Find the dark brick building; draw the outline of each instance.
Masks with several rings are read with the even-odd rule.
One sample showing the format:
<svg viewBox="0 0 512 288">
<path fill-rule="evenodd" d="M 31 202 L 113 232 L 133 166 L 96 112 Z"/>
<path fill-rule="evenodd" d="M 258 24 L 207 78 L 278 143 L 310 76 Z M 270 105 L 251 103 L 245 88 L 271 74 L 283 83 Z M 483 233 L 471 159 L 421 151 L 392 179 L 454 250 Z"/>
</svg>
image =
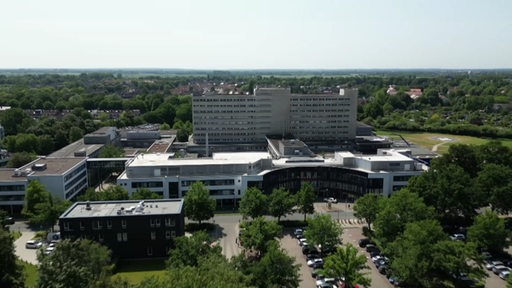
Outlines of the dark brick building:
<svg viewBox="0 0 512 288">
<path fill-rule="evenodd" d="M 62 239 L 89 239 L 94 240 L 110 248 L 114 256 L 122 259 L 131 258 L 158 258 L 167 257 L 169 249 L 174 248 L 174 237 L 183 236 L 185 227 L 184 220 L 183 199 L 167 199 L 166 200 L 122 201 L 107 201 L 77 202 L 59 217 L 59 223 Z"/>
</svg>

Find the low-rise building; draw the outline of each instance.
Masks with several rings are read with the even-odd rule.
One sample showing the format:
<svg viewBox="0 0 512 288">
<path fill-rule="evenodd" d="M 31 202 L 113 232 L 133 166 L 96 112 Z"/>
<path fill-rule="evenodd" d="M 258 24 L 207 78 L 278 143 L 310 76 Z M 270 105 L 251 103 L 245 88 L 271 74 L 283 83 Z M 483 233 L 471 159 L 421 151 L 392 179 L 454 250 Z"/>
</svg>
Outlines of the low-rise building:
<svg viewBox="0 0 512 288">
<path fill-rule="evenodd" d="M 249 187 L 257 187 L 270 194 L 273 189 L 282 187 L 294 193 L 306 182 L 312 183 L 320 197 L 335 197 L 339 199 L 353 200 L 367 193 L 376 193 L 387 195 L 407 185 L 409 178 L 420 174 L 427 169 L 427 166 L 407 156 L 406 150 L 381 149 L 374 155 L 358 155 L 348 152 L 336 152 L 334 157 L 328 158 L 310 155 L 286 157 L 282 154 L 275 160 L 269 152 L 231 153 L 214 153 L 211 159 L 175 159 L 172 154 L 148 154 L 140 155 L 127 163 L 126 170 L 117 178 L 117 183 L 128 190 L 130 194 L 141 188 L 146 188 L 166 198 L 184 197 L 192 183 L 201 180 L 209 190 L 210 195 L 218 201 L 218 207 L 222 208 L 225 205 L 235 205 Z"/>
<path fill-rule="evenodd" d="M 62 239 L 88 239 L 96 241 L 110 248 L 114 256 L 122 259 L 139 258 L 163 258 L 168 256 L 168 251 L 174 247 L 174 237 L 183 236 L 185 227 L 184 218 L 183 199 L 168 199 L 164 200 L 126 201 L 105 201 L 77 202 L 60 216 L 59 223 Z"/>
</svg>

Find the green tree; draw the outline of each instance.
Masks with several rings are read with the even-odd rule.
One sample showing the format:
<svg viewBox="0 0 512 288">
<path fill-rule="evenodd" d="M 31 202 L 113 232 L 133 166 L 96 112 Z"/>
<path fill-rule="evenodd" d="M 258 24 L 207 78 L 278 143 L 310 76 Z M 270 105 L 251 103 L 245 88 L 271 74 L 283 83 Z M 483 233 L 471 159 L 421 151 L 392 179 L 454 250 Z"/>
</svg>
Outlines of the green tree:
<svg viewBox="0 0 512 288">
<path fill-rule="evenodd" d="M 241 214 L 245 217 L 250 217 L 254 219 L 265 214 L 267 210 L 267 196 L 262 193 L 262 191 L 255 187 L 251 187 L 246 190 L 240 201 L 240 210 Z"/>
<path fill-rule="evenodd" d="M 18 168 L 35 160 L 37 157 L 35 154 L 26 152 L 13 153 L 7 164 L 7 167 L 12 168 Z"/>
<path fill-rule="evenodd" d="M 468 236 L 468 241 L 475 243 L 478 248 L 493 252 L 502 252 L 504 248 L 508 245 L 507 236 L 508 238 L 508 230 L 505 228 L 504 219 L 500 218 L 494 211 L 486 211 L 486 212 L 477 216 L 472 226 L 469 227 L 467 232 Z"/>
<path fill-rule="evenodd" d="M 207 220 L 213 217 L 216 206 L 216 200 L 210 197 L 209 191 L 202 182 L 196 182 L 191 185 L 184 198 L 185 211 L 186 217 L 192 220 L 198 221 L 200 225 L 203 220 Z"/>
<path fill-rule="evenodd" d="M 439 287 L 447 283 L 455 284 L 457 280 L 456 275 L 463 273 L 479 277 L 483 276 L 483 272 L 479 266 L 475 264 L 477 259 L 475 246 L 466 246 L 464 242 L 450 241 L 437 220 L 423 220 L 407 224 L 404 233 L 396 239 L 396 241 L 390 244 L 388 251 L 390 256 L 393 260 L 391 264 L 391 268 L 393 272 L 403 283 L 420 287 Z"/>
<path fill-rule="evenodd" d="M 306 232 L 305 233 L 305 237 L 309 240 L 310 244 L 317 245 L 322 248 L 336 245 L 341 239 L 342 232 L 343 232 L 341 225 L 334 220 L 332 218 L 330 214 L 317 214 L 313 217 L 308 219 L 308 223 Z"/>
<path fill-rule="evenodd" d="M 139 188 L 131 195 L 130 199 L 135 200 L 155 199 L 160 199 L 163 197 L 158 194 L 152 191 L 147 188 Z"/>
<path fill-rule="evenodd" d="M 29 219 L 32 224 L 36 224 L 43 225 L 49 227 L 53 231 L 55 225 L 61 214 L 65 212 L 72 204 L 69 200 L 62 200 L 49 194 L 49 201 L 45 202 L 37 203 L 35 206 L 36 213 L 33 214 Z"/>
<path fill-rule="evenodd" d="M 53 253 L 47 255 L 43 253 L 39 253 L 38 258 L 39 264 L 39 287 L 58 287 L 81 288 L 104 287 L 109 283 L 113 268 L 111 261 L 111 253 L 108 248 L 90 240 L 80 240 L 72 241 L 63 239 Z"/>
<path fill-rule="evenodd" d="M 393 194 L 390 198 L 384 198 L 379 202 L 380 204 L 379 212 L 374 223 L 375 238 L 382 248 L 386 248 L 387 244 L 392 242 L 403 233 L 407 224 L 413 222 L 433 218 L 433 209 L 427 206 L 417 194 L 411 192 L 406 189 L 403 189 Z"/>
<path fill-rule="evenodd" d="M 314 201 L 315 203 L 317 197 L 316 196 L 314 189 L 311 183 L 307 182 L 302 185 L 296 196 L 297 198 L 297 203 L 299 210 L 304 216 L 304 221 L 306 221 L 306 215 L 314 213 Z"/>
<path fill-rule="evenodd" d="M 371 279 L 367 274 L 361 271 L 370 268 L 366 265 L 367 261 L 365 255 L 358 254 L 358 249 L 349 243 L 344 247 L 338 247 L 335 253 L 327 257 L 326 257 L 323 271 L 326 277 L 340 278 L 344 279 L 344 282 L 347 288 L 351 288 L 358 284 L 366 287 L 370 287 Z"/>
<path fill-rule="evenodd" d="M 16 258 L 14 245 L 14 241 L 11 235 L 8 231 L 0 228 L 0 287 L 7 287 L 20 288 L 24 287 L 24 280 L 23 267 L 17 263 Z M 4 219 L 2 216 L 2 221 Z"/>
<path fill-rule="evenodd" d="M 248 277 L 242 274 L 242 272 L 238 270 L 222 255 L 208 254 L 201 257 L 197 266 L 183 266 L 178 268 L 168 269 L 168 276 L 164 278 L 164 281 L 153 280 L 146 286 L 142 286 L 145 288 L 163 287 L 168 288 L 174 287 L 191 288 L 201 287 L 208 288 L 216 288 L 220 287 L 233 288 L 243 288 L 250 287 L 248 284 Z M 162 286 L 159 286 L 161 282 Z"/>
<path fill-rule="evenodd" d="M 176 247 L 170 251 L 169 258 L 166 263 L 169 269 L 177 268 L 185 266 L 198 266 L 201 259 L 206 256 L 212 254 L 220 256 L 222 248 L 217 245 L 212 245 L 212 239 L 205 231 L 200 231 L 193 234 L 189 237 L 185 236 L 176 237 L 175 241 Z"/>
<path fill-rule="evenodd" d="M 425 204 L 434 207 L 439 218 L 445 223 L 457 218 L 462 217 L 469 221 L 476 215 L 476 211 L 482 204 L 480 191 L 475 186 L 473 181 L 460 165 L 448 164 L 442 166 L 434 165 L 433 168 L 419 176 L 411 179 L 407 188 L 411 192 L 416 193 L 423 198 Z"/>
<path fill-rule="evenodd" d="M 117 158 L 122 157 L 124 156 L 124 152 L 122 148 L 112 145 L 105 145 L 102 149 L 99 155 L 100 158 Z"/>
<path fill-rule="evenodd" d="M 265 218 L 261 216 L 250 221 L 245 221 L 241 223 L 240 242 L 244 248 L 254 250 L 260 253 L 260 255 L 264 254 L 267 250 L 268 243 L 281 235 L 282 232 L 281 227 L 276 221 L 269 221 L 265 220 Z"/>
<path fill-rule="evenodd" d="M 34 217 L 37 217 L 39 212 L 38 205 L 45 205 L 51 201 L 51 195 L 41 183 L 37 180 L 33 180 L 29 182 L 27 187 L 24 206 L 22 211 L 23 215 L 24 215 L 30 219 L 37 219 Z"/>
<path fill-rule="evenodd" d="M 74 126 L 70 128 L 69 133 L 69 142 L 72 143 L 76 141 L 81 139 L 83 136 L 83 132 L 81 128 L 79 127 Z"/>
<path fill-rule="evenodd" d="M 500 164 L 486 163 L 478 174 L 476 181 L 478 189 L 481 191 L 482 195 L 491 206 L 492 209 L 500 213 L 507 213 L 512 210 L 512 168 Z"/>
<path fill-rule="evenodd" d="M 367 223 L 369 231 L 371 229 L 371 225 L 375 220 L 377 216 L 379 209 L 379 201 L 381 197 L 378 194 L 368 193 L 357 199 L 353 206 L 354 212 L 354 216 L 360 219 L 364 219 Z"/>
<path fill-rule="evenodd" d="M 279 247 L 279 243 L 274 240 L 268 243 L 266 252 L 262 258 L 254 263 L 249 271 L 251 276 L 253 286 L 262 288 L 273 287 L 285 287 L 292 288 L 299 287 L 300 282 L 299 271 L 300 265 L 295 263 L 295 258 L 288 255 L 284 250 Z"/>
<path fill-rule="evenodd" d="M 280 218 L 288 214 L 292 213 L 294 207 L 296 202 L 293 196 L 287 191 L 283 188 L 277 188 L 269 195 L 268 208 L 269 214 L 277 218 L 278 222 L 280 221 Z"/>
</svg>

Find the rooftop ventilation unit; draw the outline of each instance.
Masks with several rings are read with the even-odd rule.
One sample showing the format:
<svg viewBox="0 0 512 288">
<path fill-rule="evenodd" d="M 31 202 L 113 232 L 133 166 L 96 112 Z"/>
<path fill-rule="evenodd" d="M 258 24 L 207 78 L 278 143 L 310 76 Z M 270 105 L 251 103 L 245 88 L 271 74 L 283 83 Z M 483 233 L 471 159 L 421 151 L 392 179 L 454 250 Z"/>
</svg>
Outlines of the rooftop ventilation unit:
<svg viewBox="0 0 512 288">
<path fill-rule="evenodd" d="M 91 210 L 91 206 L 90 201 L 87 201 L 86 204 L 86 210 Z"/>
</svg>

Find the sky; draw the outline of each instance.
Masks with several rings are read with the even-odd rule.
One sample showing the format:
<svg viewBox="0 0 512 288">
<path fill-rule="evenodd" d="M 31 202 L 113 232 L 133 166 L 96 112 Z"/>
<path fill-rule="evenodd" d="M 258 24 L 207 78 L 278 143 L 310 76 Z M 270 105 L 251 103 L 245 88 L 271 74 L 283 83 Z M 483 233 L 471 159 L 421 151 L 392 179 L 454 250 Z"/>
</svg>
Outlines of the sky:
<svg viewBox="0 0 512 288">
<path fill-rule="evenodd" d="M 512 68 L 512 0 L 502 0 L 282 0 L 74 0 L 3 0 L 0 6 L 0 69 L 21 68 L 143 68 L 230 69 L 399 69 L 421 68 L 474 69 Z"/>
</svg>

